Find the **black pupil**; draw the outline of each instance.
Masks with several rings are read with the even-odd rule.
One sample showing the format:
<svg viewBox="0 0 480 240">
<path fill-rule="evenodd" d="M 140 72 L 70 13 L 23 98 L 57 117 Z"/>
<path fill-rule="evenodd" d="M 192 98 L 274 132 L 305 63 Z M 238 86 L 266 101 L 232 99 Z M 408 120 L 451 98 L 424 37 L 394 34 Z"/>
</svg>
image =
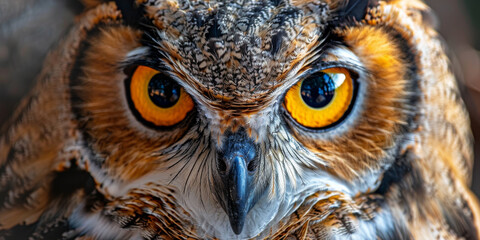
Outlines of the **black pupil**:
<svg viewBox="0 0 480 240">
<path fill-rule="evenodd" d="M 180 86 L 174 81 L 169 77 L 163 74 L 159 73 L 154 76 L 150 81 L 148 85 L 148 93 L 150 98 L 154 104 L 162 108 L 168 108 L 174 106 L 178 102 L 180 95 Z"/>
<path fill-rule="evenodd" d="M 327 74 L 321 72 L 313 74 L 303 81 L 301 88 L 301 95 L 304 102 L 309 106 L 313 108 L 322 108 L 329 104 L 333 98 L 335 93 L 335 84 L 332 78 Z"/>
</svg>

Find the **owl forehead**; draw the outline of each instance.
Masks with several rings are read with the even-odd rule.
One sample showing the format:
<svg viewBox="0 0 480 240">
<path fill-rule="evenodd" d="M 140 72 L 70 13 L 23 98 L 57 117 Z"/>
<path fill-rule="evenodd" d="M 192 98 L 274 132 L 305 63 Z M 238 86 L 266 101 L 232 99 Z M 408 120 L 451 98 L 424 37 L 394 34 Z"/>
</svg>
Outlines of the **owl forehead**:
<svg viewBox="0 0 480 240">
<path fill-rule="evenodd" d="M 221 98 L 223 103 L 231 101 L 243 104 L 247 101 L 257 101 L 267 98 L 268 94 L 285 80 L 284 74 L 296 64 L 309 55 L 322 37 L 323 29 L 328 19 L 328 5 L 322 1 L 304 3 L 273 1 L 152 1 L 145 3 L 145 9 L 156 28 L 155 49 L 162 52 L 166 57 L 168 64 L 181 75 L 180 77 L 213 100 Z"/>
</svg>

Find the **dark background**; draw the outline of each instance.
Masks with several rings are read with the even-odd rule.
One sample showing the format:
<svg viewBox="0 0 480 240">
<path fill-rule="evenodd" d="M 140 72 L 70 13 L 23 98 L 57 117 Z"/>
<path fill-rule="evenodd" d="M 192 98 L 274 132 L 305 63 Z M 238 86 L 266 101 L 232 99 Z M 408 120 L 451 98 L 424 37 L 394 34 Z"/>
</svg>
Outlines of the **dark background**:
<svg viewBox="0 0 480 240">
<path fill-rule="evenodd" d="M 78 1 L 70 0 L 0 0 L 0 125 L 11 115 L 13 110 L 23 96 L 32 88 L 35 76 L 40 71 L 44 56 L 48 51 L 67 30 L 74 20 L 74 16 L 83 10 Z M 433 8 L 438 17 L 439 29 L 451 49 L 452 60 L 456 68 L 463 72 L 463 78 L 459 80 L 465 102 L 469 110 L 472 123 L 472 130 L 477 140 L 475 147 L 476 162 L 473 177 L 472 189 L 480 196 L 480 81 L 480 14 L 480 0 L 425 0 Z"/>
</svg>

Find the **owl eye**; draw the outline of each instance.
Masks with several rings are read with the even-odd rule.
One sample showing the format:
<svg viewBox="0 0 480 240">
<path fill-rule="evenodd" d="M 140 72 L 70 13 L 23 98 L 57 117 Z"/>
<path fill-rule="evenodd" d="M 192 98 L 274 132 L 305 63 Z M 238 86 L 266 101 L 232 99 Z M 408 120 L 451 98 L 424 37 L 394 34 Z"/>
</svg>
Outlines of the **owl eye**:
<svg viewBox="0 0 480 240">
<path fill-rule="evenodd" d="M 285 96 L 284 106 L 294 120 L 305 127 L 318 129 L 330 127 L 341 121 L 352 105 L 355 91 L 355 84 L 348 70 L 344 68 L 330 68 L 312 74 L 289 89 Z"/>
<path fill-rule="evenodd" d="M 144 66 L 139 66 L 132 76 L 130 84 L 130 96 L 135 108 L 142 117 L 145 120 L 152 123 L 157 126 L 172 126 L 182 121 L 193 108 L 194 104 L 192 99 L 178 83 L 165 74 L 151 68 Z"/>
</svg>

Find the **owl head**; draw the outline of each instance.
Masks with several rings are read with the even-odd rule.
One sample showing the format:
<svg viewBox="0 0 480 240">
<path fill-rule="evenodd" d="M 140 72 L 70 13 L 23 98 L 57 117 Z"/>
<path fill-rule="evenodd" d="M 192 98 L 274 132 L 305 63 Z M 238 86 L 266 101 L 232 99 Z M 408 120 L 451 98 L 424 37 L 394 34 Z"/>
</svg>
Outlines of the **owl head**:
<svg viewBox="0 0 480 240">
<path fill-rule="evenodd" d="M 433 121 L 434 97 L 450 95 L 437 92 L 455 83 L 435 33 L 426 22 L 429 9 L 419 1 L 328 0 L 322 1 L 234 1 L 119 0 L 110 2 L 88 1 L 92 9 L 83 15 L 57 50 L 52 53 L 44 68 L 37 86 L 21 108 L 3 140 L 4 168 L 14 169 L 28 163 L 17 159 L 34 159 L 27 164 L 36 170 L 32 177 L 26 178 L 26 168 L 15 174 L 26 179 L 25 191 L 35 184 L 28 179 L 40 179 L 34 209 L 50 209 L 51 215 L 42 213 L 28 219 L 33 221 L 54 216 L 66 216 L 70 225 L 82 232 L 99 238 L 142 237 L 149 238 L 176 237 L 237 238 L 272 237 L 272 233 L 290 233 L 298 230 L 306 222 L 316 222 L 323 235 L 333 234 L 327 219 L 340 220 L 339 215 L 363 217 L 359 226 L 371 226 L 361 236 L 374 238 L 373 232 L 394 228 L 407 229 L 392 219 L 379 228 L 371 212 L 369 216 L 364 204 L 371 204 L 370 211 L 395 220 L 386 195 L 404 194 L 402 189 L 425 183 L 427 174 L 420 170 L 429 165 L 428 159 L 437 156 L 424 139 L 435 139 L 433 127 L 443 126 L 451 119 Z M 438 147 L 457 147 L 451 159 L 471 159 L 468 128 Z M 457 124 L 468 123 L 461 104 L 450 100 L 452 112 L 459 112 Z M 13 216 L 13 211 L 0 217 L 3 226 L 7 216 Z M 15 196 L 5 201 L 4 207 L 13 204 Z M 61 202 L 62 211 L 49 205 Z M 430 67 L 431 62 L 437 62 L 437 70 Z M 410 181 L 402 179 L 412 173 Z M 41 142 L 30 143 L 36 139 L 45 139 Z"/>
</svg>

